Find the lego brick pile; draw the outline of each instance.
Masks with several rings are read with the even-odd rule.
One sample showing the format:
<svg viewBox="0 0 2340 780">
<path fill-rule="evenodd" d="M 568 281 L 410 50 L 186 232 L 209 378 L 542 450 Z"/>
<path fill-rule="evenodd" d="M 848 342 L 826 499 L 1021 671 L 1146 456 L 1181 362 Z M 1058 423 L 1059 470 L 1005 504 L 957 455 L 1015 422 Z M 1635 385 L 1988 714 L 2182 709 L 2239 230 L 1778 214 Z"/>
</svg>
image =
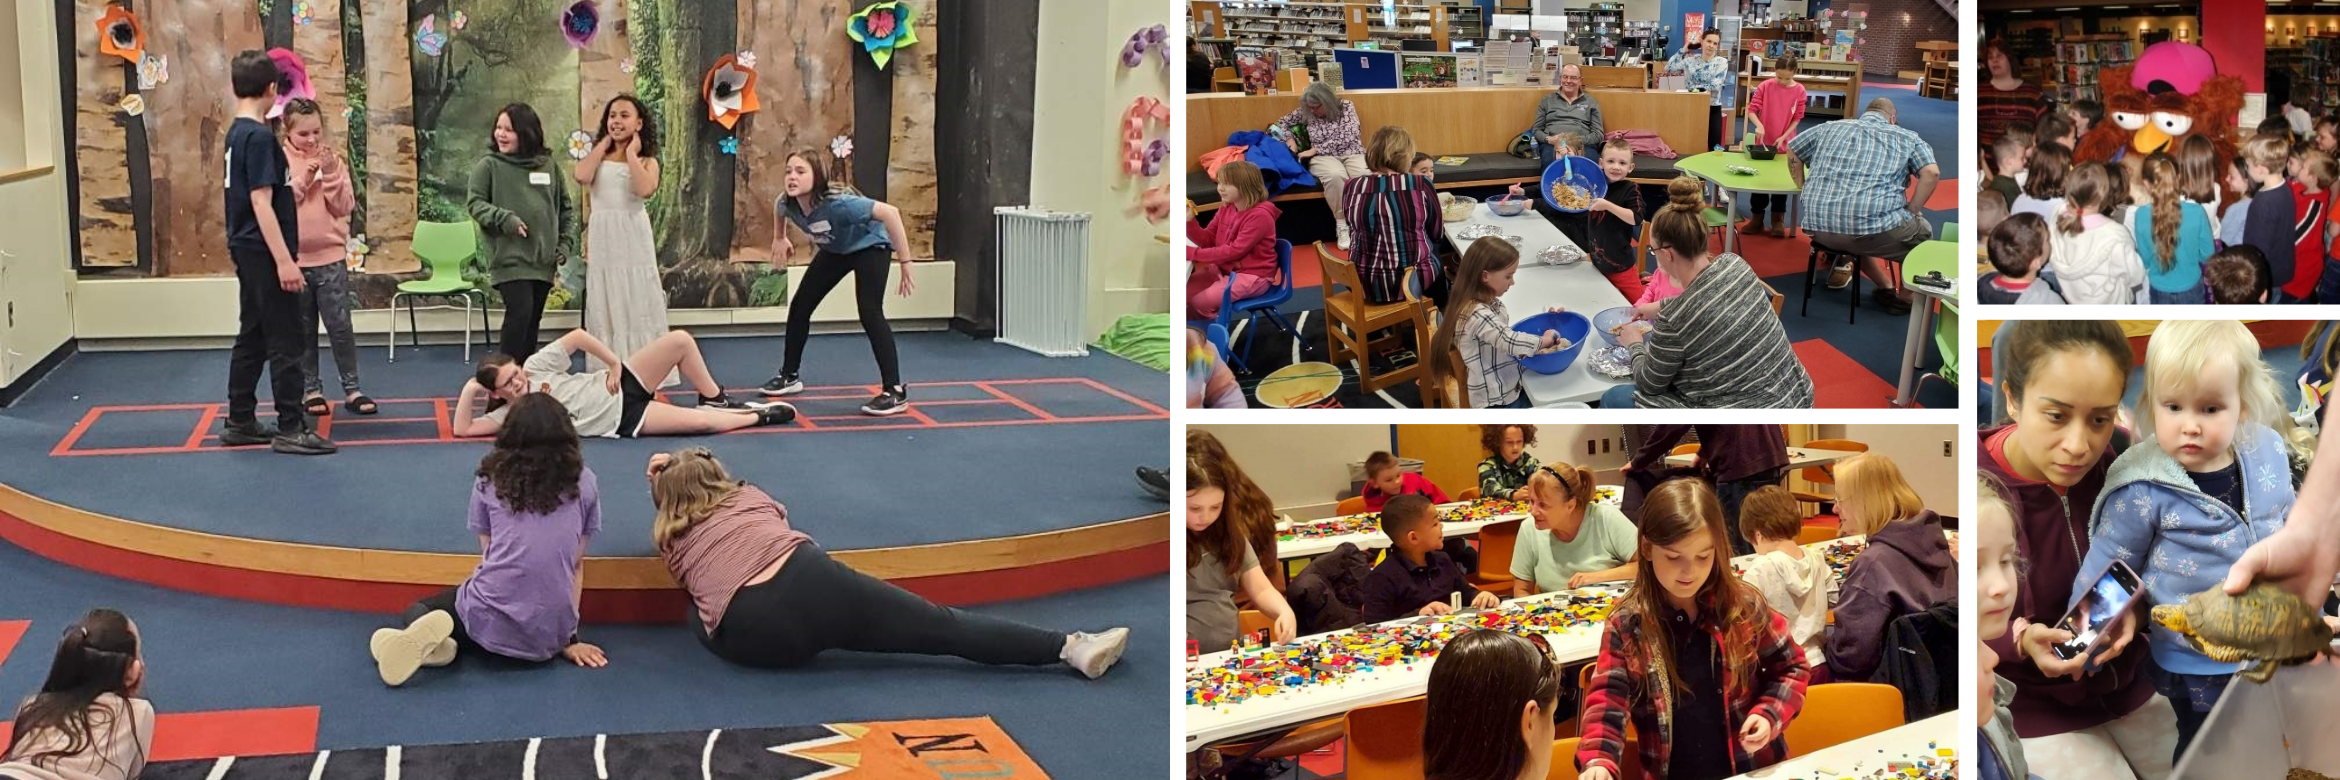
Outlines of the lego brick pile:
<svg viewBox="0 0 2340 780">
<path fill-rule="evenodd" d="M 1295 525 L 1278 533 L 1278 541 L 1283 542 L 1380 532 L 1380 515 L 1376 513 L 1362 513 Z M 1503 499 L 1477 499 L 1467 504 L 1443 511 L 1440 520 L 1450 523 L 1480 521 L 1508 514 L 1526 514 L 1526 503 Z"/>
<path fill-rule="evenodd" d="M 1865 759 L 1854 764 L 1848 773 L 1831 768 L 1817 768 L 1809 774 L 1801 772 L 1784 773 L 1787 780 L 1957 780 L 1959 763 L 1954 749 L 1930 741 L 1927 746 L 1927 753 L 1915 756 L 1904 754 L 1899 759 Z M 1879 749 L 1876 753 L 1885 754 L 1885 750 Z"/>
</svg>

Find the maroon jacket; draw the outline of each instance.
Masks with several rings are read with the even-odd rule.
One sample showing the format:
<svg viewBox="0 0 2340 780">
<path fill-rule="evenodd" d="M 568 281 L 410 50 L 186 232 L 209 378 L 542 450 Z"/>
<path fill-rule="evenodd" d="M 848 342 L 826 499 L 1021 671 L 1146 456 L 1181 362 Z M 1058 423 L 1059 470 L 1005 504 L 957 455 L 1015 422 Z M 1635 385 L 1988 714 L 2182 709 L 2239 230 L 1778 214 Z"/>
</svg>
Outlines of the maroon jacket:
<svg viewBox="0 0 2340 780">
<path fill-rule="evenodd" d="M 1784 468 L 1789 464 L 1785 434 L 1779 425 L 1709 425 L 1663 424 L 1649 426 L 1650 436 L 1642 445 L 1631 464 L 1631 471 L 1647 470 L 1659 465 L 1685 433 L 1695 430 L 1701 443 L 1697 461 L 1710 479 L 1716 482 L 1736 482 Z"/>
<path fill-rule="evenodd" d="M 1934 603 L 1958 597 L 1958 572 L 1936 512 L 1927 509 L 1914 517 L 1891 523 L 1868 538 L 1866 547 L 1853 561 L 1846 574 L 1835 609 L 1835 630 L 1831 633 L 1826 653 L 1833 680 L 1852 682 L 1869 681 L 1879 665 L 1887 626 L 1897 617 L 1926 610 Z"/>
<path fill-rule="evenodd" d="M 1989 444 L 1995 436 L 2012 431 L 2010 425 L 1978 432 L 1978 466 L 2010 488 L 2018 529 L 2018 551 L 2028 562 L 2028 574 L 2019 585 L 2013 616 L 2048 625 L 2061 619 L 2081 562 L 2090 546 L 2090 513 L 2102 491 L 2114 456 L 2109 447 L 2092 470 L 2064 494 L 2058 494 L 2050 484 L 2022 478 L 2004 466 Z M 2144 704 L 2155 693 L 2144 676 L 2144 661 L 2148 654 L 2141 634 L 2117 659 L 2078 681 L 2060 677 L 2050 680 L 2016 652 L 2011 633 L 1988 643 L 2003 660 L 1996 672 L 2017 686 L 2016 696 L 2010 706 L 2019 738 L 2052 736 L 2097 726 L 2125 716 Z"/>
<path fill-rule="evenodd" d="M 1250 208 L 1238 208 L 1231 205 L 1221 208 L 1207 227 L 1190 220 L 1187 229 L 1189 240 L 1196 246 L 1188 251 L 1188 259 L 1198 265 L 1215 266 L 1228 273 L 1241 273 L 1264 279 L 1272 285 L 1281 283 L 1279 262 L 1276 249 L 1276 222 L 1281 210 L 1273 203 L 1263 202 Z"/>
</svg>

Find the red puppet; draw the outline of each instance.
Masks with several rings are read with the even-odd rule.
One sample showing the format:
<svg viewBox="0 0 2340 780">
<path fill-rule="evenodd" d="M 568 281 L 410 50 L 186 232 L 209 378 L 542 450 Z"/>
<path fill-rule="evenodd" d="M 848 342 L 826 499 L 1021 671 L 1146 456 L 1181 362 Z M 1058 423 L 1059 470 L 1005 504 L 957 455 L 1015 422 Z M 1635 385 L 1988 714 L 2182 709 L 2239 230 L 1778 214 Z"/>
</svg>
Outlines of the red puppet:
<svg viewBox="0 0 2340 780">
<path fill-rule="evenodd" d="M 2073 157 L 2079 160 L 2109 162 L 2128 154 L 2175 153 L 2179 143 L 2189 134 L 2204 134 L 2214 141 L 2221 167 L 2236 154 L 2233 124 L 2242 105 L 2245 86 L 2240 78 L 2218 74 L 2214 60 L 2206 50 L 2192 44 L 2168 41 L 2148 46 L 2132 66 L 2103 69 L 2100 80 L 2107 118 L 2081 139 Z"/>
</svg>

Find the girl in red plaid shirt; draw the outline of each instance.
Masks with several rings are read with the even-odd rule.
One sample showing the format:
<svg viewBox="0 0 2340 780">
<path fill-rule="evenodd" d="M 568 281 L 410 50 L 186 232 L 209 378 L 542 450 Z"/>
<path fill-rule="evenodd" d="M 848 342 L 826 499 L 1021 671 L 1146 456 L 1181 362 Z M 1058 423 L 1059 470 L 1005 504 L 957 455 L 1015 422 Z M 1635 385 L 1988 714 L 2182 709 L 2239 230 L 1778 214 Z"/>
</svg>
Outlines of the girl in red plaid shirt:
<svg viewBox="0 0 2340 780">
<path fill-rule="evenodd" d="M 1620 780 L 1628 717 L 1636 733 L 1643 777 L 1652 780 L 1717 780 L 1778 763 L 1788 755 L 1781 735 L 1800 708 L 1809 673 L 1804 654 L 1792 638 L 1787 619 L 1769 607 L 1756 589 L 1740 581 L 1728 568 L 1729 546 L 1718 497 L 1704 481 L 1678 478 L 1660 485 L 1643 502 L 1636 583 L 1610 616 L 1581 713 L 1581 739 L 1575 759 L 1584 780 Z"/>
</svg>

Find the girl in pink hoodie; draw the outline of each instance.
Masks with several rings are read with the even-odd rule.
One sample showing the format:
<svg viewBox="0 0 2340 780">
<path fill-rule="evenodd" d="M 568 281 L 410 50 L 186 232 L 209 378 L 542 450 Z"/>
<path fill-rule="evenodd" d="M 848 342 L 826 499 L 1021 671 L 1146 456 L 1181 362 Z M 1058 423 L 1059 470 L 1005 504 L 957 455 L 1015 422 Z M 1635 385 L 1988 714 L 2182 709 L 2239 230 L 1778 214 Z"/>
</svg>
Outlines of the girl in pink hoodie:
<svg viewBox="0 0 2340 780">
<path fill-rule="evenodd" d="M 1223 205 L 1207 228 L 1191 218 L 1186 231 L 1193 246 L 1187 255 L 1193 266 L 1187 284 L 1190 320 L 1215 320 L 1231 286 L 1233 301 L 1261 295 L 1281 284 L 1281 268 L 1277 257 L 1275 227 L 1280 210 L 1268 200 L 1262 177 L 1256 165 L 1242 161 L 1231 161 L 1219 168 L 1217 189 Z"/>
<path fill-rule="evenodd" d="M 1796 134 L 1807 105 L 1807 89 L 1795 80 L 1798 66 L 1796 55 L 1784 53 L 1773 61 L 1774 77 L 1755 87 L 1747 105 L 1751 126 L 1760 144 L 1780 149 Z M 1751 213 L 1750 222 L 1762 219 L 1761 231 L 1777 237 L 1788 237 L 1792 231 L 1785 218 L 1788 196 L 1757 193 L 1750 196 Z"/>
<path fill-rule="evenodd" d="M 360 391 L 356 345 L 350 321 L 353 299 L 347 271 L 349 219 L 356 205 L 349 167 L 324 141 L 321 112 L 314 100 L 291 100 L 283 114 L 281 134 L 298 215 L 299 235 L 294 255 L 307 283 L 299 299 L 300 314 L 310 323 L 301 355 L 307 385 L 303 403 L 309 415 L 327 415 L 331 409 L 323 394 L 315 329 L 321 320 L 329 335 L 347 409 L 363 416 L 377 413 L 378 405 Z"/>
</svg>

